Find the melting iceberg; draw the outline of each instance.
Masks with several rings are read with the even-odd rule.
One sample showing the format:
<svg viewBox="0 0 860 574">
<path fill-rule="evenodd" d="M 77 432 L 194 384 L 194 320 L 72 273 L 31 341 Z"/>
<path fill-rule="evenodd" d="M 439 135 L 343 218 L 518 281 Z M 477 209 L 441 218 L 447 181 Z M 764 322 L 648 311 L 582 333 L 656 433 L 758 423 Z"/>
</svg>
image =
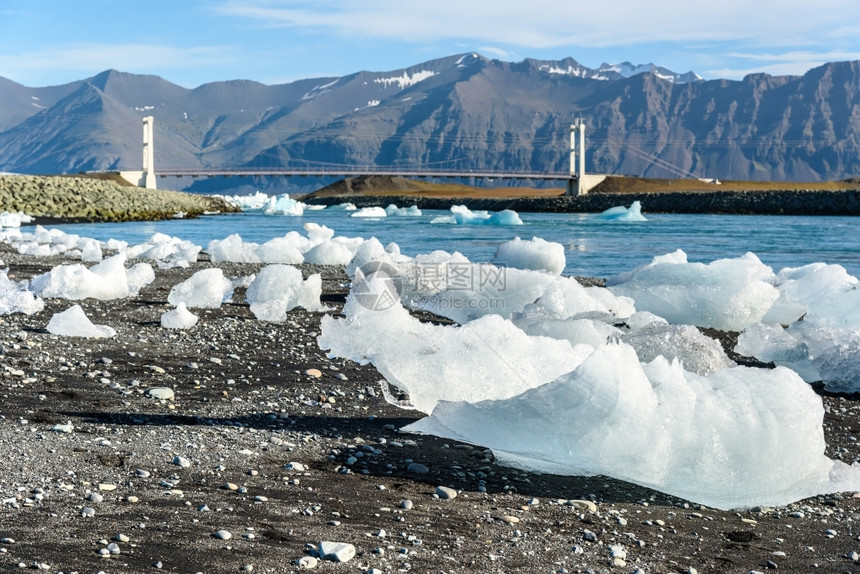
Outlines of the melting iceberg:
<svg viewBox="0 0 860 574">
<path fill-rule="evenodd" d="M 543 271 L 556 275 L 561 275 L 566 265 L 566 258 L 563 244 L 551 242 L 535 237 L 527 241 L 515 236 L 514 239 L 503 243 L 499 246 L 492 262 L 500 266 Z"/>
<path fill-rule="evenodd" d="M 290 198 L 288 194 L 277 195 L 270 197 L 262 209 L 263 213 L 268 215 L 303 216 L 306 205 L 294 199 Z"/>
<path fill-rule="evenodd" d="M 260 320 L 274 322 L 282 322 L 286 320 L 287 312 L 294 308 L 299 306 L 311 311 L 324 311 L 328 309 L 320 303 L 320 297 L 322 290 L 321 274 L 313 274 L 304 281 L 301 273 L 297 268 L 286 265 L 271 265 L 261 269 L 248 287 L 246 294 L 246 298 L 255 317 Z"/>
<path fill-rule="evenodd" d="M 182 302 L 189 308 L 218 309 L 222 303 L 230 300 L 233 290 L 233 283 L 225 277 L 223 271 L 219 268 L 209 268 L 198 271 L 184 281 L 173 286 L 168 295 L 168 302 L 176 307 Z"/>
<path fill-rule="evenodd" d="M 694 373 L 664 356 L 665 348 L 650 348 L 654 360 L 643 363 L 633 347 L 612 337 L 598 337 L 595 346 L 555 337 L 530 335 L 500 315 L 487 315 L 458 326 L 429 325 L 414 318 L 395 300 L 386 306 L 368 305 L 367 293 L 389 288 L 371 278 L 361 291 L 349 295 L 342 320 L 324 316 L 318 344 L 332 355 L 375 365 L 388 382 L 406 391 L 415 408 L 432 415 L 405 428 L 493 448 L 499 459 L 520 467 L 564 474 L 605 474 L 718 508 L 784 504 L 815 494 L 860 489 L 860 467 L 832 461 L 824 455 L 823 408 L 820 398 L 796 373 L 783 367 L 769 370 L 733 366 L 720 352 Z M 583 295 L 574 289 L 566 289 L 562 279 L 514 320 L 536 326 L 541 316 L 564 324 L 563 315 L 579 322 L 584 314 L 603 318 L 615 315 L 595 299 L 593 312 L 574 313 L 565 303 Z M 633 332 L 683 340 L 686 334 L 641 311 L 629 316 Z M 609 300 L 621 315 L 631 311 L 623 297 Z"/>
<path fill-rule="evenodd" d="M 199 318 L 188 310 L 184 302 L 179 302 L 175 309 L 165 312 L 161 317 L 160 322 L 162 327 L 170 329 L 189 329 L 196 325 Z"/>
<path fill-rule="evenodd" d="M 597 215 L 596 219 L 608 221 L 635 222 L 643 222 L 648 220 L 641 214 L 641 203 L 638 201 L 634 201 L 629 208 L 619 206 L 610 208 Z"/>
<path fill-rule="evenodd" d="M 373 207 L 364 207 L 350 214 L 350 217 L 357 218 L 384 218 L 388 216 L 387 210 L 381 207 L 375 206 Z"/>
<path fill-rule="evenodd" d="M 472 211 L 463 205 L 451 206 L 450 209 L 451 215 L 435 217 L 430 223 L 437 224 L 483 225 L 523 225 L 522 220 L 516 212 L 511 210 L 503 210 L 498 212 L 492 213 L 485 211 Z"/>
</svg>

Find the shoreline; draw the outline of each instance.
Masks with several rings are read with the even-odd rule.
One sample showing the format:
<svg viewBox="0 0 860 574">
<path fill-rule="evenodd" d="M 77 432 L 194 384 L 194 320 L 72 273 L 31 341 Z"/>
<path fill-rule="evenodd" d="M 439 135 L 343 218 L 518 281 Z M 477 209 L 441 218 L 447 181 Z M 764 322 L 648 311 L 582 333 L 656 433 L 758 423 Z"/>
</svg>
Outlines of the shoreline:
<svg viewBox="0 0 860 574">
<path fill-rule="evenodd" d="M 763 190 L 759 191 L 662 192 L 592 193 L 582 196 L 529 197 L 517 198 L 444 198 L 413 194 L 370 195 L 366 194 L 342 194 L 335 196 L 315 196 L 302 199 L 304 203 L 319 205 L 334 205 L 350 202 L 359 208 L 394 204 L 400 207 L 416 206 L 420 209 L 434 209 L 447 210 L 453 205 L 464 205 L 471 210 L 501 211 L 507 209 L 519 212 L 574 213 L 598 213 L 620 205 L 628 206 L 635 201 L 641 202 L 643 211 L 653 213 L 725 214 L 748 215 L 860 215 L 860 190 Z"/>
<path fill-rule="evenodd" d="M 257 273 L 263 264 L 213 263 L 203 258 L 186 268 L 155 269 L 156 280 L 133 298 L 79 301 L 89 318 L 118 330 L 114 339 L 56 337 L 44 329 L 50 317 L 74 302 L 50 298 L 40 314 L 4 316 L 0 344 L 0 448 L 6 462 L 0 475 L 0 567 L 72 572 L 164 570 L 213 574 L 300 571 L 317 562 L 316 549 L 323 540 L 355 545 L 356 556 L 347 564 L 320 563 L 319 571 L 508 572 L 746 572 L 779 567 L 782 572 L 844 572 L 857 566 L 860 501 L 849 493 L 817 496 L 782 507 L 720 511 L 605 476 L 563 476 L 532 472 L 501 465 L 482 446 L 397 431 L 421 413 L 397 408 L 381 397 L 379 372 L 372 366 L 327 357 L 317 344 L 322 313 L 294 309 L 283 324 L 256 321 L 239 288 L 231 301 L 214 310 L 195 310 L 201 321 L 189 331 L 164 330 L 159 323 L 171 287 L 202 268 L 221 267 L 228 277 Z M 827 455 L 849 461 L 860 455 L 855 435 L 860 408 L 854 397 L 824 397 Z M 29 278 L 69 259 L 28 257 L 0 245 L 0 254 L 15 281 Z M 343 268 L 301 266 L 302 274 L 323 273 L 323 301 L 338 315 L 345 299 Z M 175 395 L 167 400 L 149 396 L 155 388 L 170 388 Z M 438 486 L 454 489 L 456 498 L 440 498 Z"/>
</svg>

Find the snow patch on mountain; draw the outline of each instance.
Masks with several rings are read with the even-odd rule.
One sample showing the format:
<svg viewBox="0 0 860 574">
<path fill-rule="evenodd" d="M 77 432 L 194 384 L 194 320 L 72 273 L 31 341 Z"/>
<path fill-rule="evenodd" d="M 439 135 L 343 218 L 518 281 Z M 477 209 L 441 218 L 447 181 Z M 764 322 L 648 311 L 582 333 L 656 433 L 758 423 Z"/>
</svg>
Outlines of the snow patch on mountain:
<svg viewBox="0 0 860 574">
<path fill-rule="evenodd" d="M 405 72 L 400 76 L 374 79 L 374 83 L 383 84 L 385 88 L 387 88 L 392 85 L 396 84 L 401 90 L 427 79 L 435 75 L 433 71 L 426 70 L 417 72 L 411 75 L 407 72 Z"/>
</svg>

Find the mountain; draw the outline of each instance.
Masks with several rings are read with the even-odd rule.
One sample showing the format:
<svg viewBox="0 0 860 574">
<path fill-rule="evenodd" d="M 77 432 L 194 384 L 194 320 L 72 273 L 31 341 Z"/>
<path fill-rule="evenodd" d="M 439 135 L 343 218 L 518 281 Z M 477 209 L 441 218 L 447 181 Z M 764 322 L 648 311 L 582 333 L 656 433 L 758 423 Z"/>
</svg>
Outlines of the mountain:
<svg viewBox="0 0 860 574">
<path fill-rule="evenodd" d="M 71 173 L 87 170 L 140 169 L 142 116 L 155 116 L 156 168 L 264 168 L 330 165 L 564 172 L 569 168 L 569 126 L 576 117 L 586 121 L 586 167 L 591 172 L 657 177 L 690 176 L 730 179 L 816 181 L 848 178 L 860 174 L 860 62 L 828 63 L 799 76 L 750 75 L 739 81 L 702 79 L 692 72 L 679 74 L 655 65 L 605 64 L 594 70 L 573 60 L 504 62 L 469 53 L 438 59 L 390 72 L 361 71 L 347 76 L 314 78 L 273 86 L 242 80 L 212 83 L 188 90 L 159 78 L 109 70 L 90 78 L 59 86 L 32 89 L 0 77 L 0 171 L 30 173 Z"/>
</svg>

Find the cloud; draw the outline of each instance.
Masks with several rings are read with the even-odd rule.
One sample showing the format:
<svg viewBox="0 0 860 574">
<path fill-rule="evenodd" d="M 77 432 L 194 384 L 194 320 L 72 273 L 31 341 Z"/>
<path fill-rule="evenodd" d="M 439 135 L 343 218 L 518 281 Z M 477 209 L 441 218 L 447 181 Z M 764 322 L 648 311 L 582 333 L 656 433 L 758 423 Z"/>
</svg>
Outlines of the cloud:
<svg viewBox="0 0 860 574">
<path fill-rule="evenodd" d="M 217 14 L 246 19 L 265 27 L 284 27 L 340 35 L 353 35 L 412 43 L 471 38 L 478 43 L 536 49 L 570 46 L 598 47 L 660 42 L 738 41 L 771 45 L 803 45 L 835 38 L 849 39 L 859 31 L 860 6 L 852 0 L 820 0 L 813 2 L 794 0 L 759 0 L 754 4 L 741 0 L 702 3 L 685 0 L 658 0 L 634 3 L 611 0 L 591 3 L 575 2 L 560 3 L 555 0 L 495 0 L 491 6 L 459 0 L 366 0 L 362 2 L 267 0 L 230 0 L 217 5 Z"/>
</svg>

